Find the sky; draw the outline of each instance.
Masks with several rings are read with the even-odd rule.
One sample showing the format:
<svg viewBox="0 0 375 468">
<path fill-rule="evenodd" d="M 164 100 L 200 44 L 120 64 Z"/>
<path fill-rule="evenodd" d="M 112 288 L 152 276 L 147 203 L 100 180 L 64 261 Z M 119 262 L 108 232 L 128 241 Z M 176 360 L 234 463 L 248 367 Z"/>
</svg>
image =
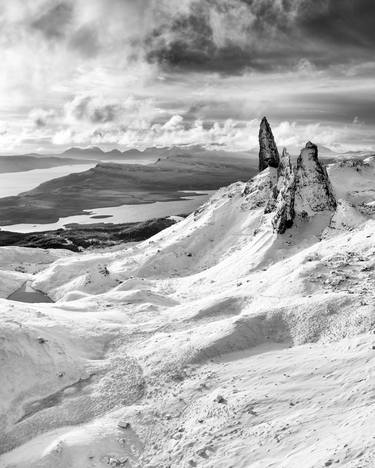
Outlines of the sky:
<svg viewBox="0 0 375 468">
<path fill-rule="evenodd" d="M 375 4 L 374 0 L 0 0 L 0 153 L 57 152 L 68 147 L 97 145 L 105 149 L 181 145 L 201 145 L 241 151 L 257 147 L 259 120 L 266 114 L 271 124 L 279 146 L 298 149 L 309 139 L 337 151 L 375 150 L 375 30 L 373 23 Z"/>
</svg>

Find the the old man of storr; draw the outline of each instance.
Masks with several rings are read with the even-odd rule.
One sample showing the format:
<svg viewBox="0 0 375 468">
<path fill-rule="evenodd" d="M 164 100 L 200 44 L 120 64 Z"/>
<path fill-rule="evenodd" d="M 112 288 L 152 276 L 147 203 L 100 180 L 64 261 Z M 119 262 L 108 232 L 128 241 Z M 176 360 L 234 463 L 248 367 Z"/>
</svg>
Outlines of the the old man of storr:
<svg viewBox="0 0 375 468">
<path fill-rule="evenodd" d="M 0 0 L 0 468 L 375 468 L 375 0 Z"/>
</svg>

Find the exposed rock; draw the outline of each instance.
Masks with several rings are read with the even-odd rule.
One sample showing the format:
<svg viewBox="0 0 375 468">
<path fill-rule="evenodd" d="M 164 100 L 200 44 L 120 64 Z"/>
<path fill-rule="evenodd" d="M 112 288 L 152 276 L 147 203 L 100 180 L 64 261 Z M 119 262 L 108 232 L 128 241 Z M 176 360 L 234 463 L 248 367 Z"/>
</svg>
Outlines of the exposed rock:
<svg viewBox="0 0 375 468">
<path fill-rule="evenodd" d="M 294 169 L 292 165 L 289 153 L 284 149 L 278 170 L 278 180 L 275 192 L 276 197 L 274 210 L 275 214 L 272 222 L 275 232 L 282 234 L 293 225 L 295 214 L 294 208 L 296 183 Z"/>
<path fill-rule="evenodd" d="M 369 165 L 368 163 L 362 160 L 358 159 L 342 159 L 344 160 L 339 160 L 337 164 L 340 168 L 346 167 L 360 169 Z"/>
<path fill-rule="evenodd" d="M 318 159 L 318 149 L 315 144 L 308 142 L 302 151 L 297 161 L 295 201 L 295 212 L 303 217 L 312 216 L 318 212 L 325 211 L 335 211 L 337 204 L 332 189 L 326 169 L 321 164 Z"/>
<path fill-rule="evenodd" d="M 278 151 L 273 135 L 271 128 L 265 116 L 261 122 L 259 133 L 259 143 L 260 147 L 259 156 L 259 170 L 260 172 L 270 166 L 271 167 L 277 168 L 279 164 L 279 155 Z"/>
<path fill-rule="evenodd" d="M 121 421 L 118 423 L 118 427 L 122 429 L 130 429 L 131 427 L 131 423 L 127 421 Z"/>
<path fill-rule="evenodd" d="M 225 404 L 227 402 L 225 398 L 221 395 L 220 394 L 216 396 L 215 401 L 218 403 Z"/>
<path fill-rule="evenodd" d="M 306 146 L 302 151 L 297 161 L 297 168 L 293 167 L 290 156 L 285 148 L 280 159 L 277 174 L 277 180 L 270 189 L 270 196 L 264 211 L 265 214 L 273 214 L 272 223 L 275 232 L 282 234 L 293 225 L 294 220 L 297 215 L 304 217 L 312 216 L 321 211 L 335 211 L 337 204 L 334 196 L 326 169 L 322 166 L 318 159 L 318 150 L 316 145 L 308 142 Z"/>
</svg>

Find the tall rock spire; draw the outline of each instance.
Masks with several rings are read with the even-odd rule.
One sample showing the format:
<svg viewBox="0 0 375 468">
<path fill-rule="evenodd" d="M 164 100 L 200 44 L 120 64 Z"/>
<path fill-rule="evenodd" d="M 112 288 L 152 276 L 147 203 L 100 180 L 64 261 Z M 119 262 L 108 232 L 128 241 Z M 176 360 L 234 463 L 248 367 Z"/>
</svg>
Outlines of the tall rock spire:
<svg viewBox="0 0 375 468">
<path fill-rule="evenodd" d="M 275 206 L 274 210 L 275 214 L 272 221 L 275 232 L 282 234 L 293 225 L 295 214 L 294 208 L 295 200 L 295 190 L 296 186 L 295 181 L 295 172 L 291 162 L 290 154 L 284 149 L 280 161 L 278 172 L 278 178 L 276 190 L 277 196 L 275 202 Z"/>
<path fill-rule="evenodd" d="M 272 167 L 277 168 L 279 164 L 279 155 L 278 151 L 273 135 L 271 128 L 265 116 L 263 118 L 260 125 L 259 136 L 259 144 L 260 148 L 259 153 L 259 170 L 260 172 L 267 168 L 268 166 Z"/>
<path fill-rule="evenodd" d="M 326 169 L 321 164 L 318 159 L 318 149 L 315 144 L 308 142 L 298 158 L 297 162 L 296 177 L 295 211 L 303 216 L 312 216 L 318 212 L 327 210 L 333 212 L 336 208 L 337 204 Z"/>
</svg>

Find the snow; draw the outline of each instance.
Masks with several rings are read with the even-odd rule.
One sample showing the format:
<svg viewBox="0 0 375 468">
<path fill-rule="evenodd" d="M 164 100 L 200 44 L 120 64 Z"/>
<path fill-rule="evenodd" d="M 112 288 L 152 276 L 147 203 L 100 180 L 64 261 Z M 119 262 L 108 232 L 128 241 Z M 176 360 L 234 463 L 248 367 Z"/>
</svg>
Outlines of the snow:
<svg viewBox="0 0 375 468">
<path fill-rule="evenodd" d="M 1 247 L 0 260 L 0 297 L 5 298 L 18 289 L 28 280 L 32 279 L 32 275 L 46 268 L 47 265 L 62 257 L 66 257 L 72 255 L 69 251 L 57 250 L 30 249 L 21 247 Z"/>
<path fill-rule="evenodd" d="M 283 235 L 275 235 L 269 215 L 263 213 L 277 172 L 268 168 L 249 183 L 237 183 L 218 191 L 195 213 L 148 240 L 119 250 L 73 254 L 62 251 L 42 251 L 37 249 L 1 248 L 0 351 L 0 468 L 102 468 L 110 466 L 136 467 L 287 468 L 337 466 L 351 468 L 375 466 L 373 385 L 375 312 L 375 219 L 357 209 L 364 196 L 355 197 L 354 179 L 366 192 L 366 202 L 375 201 L 375 184 L 370 163 L 361 168 L 333 166 L 329 171 L 339 203 L 336 212 L 320 212 L 311 218 L 301 219 Z M 52 298 L 56 303 L 26 304 L 4 299 L 26 281 Z M 18 271 L 24 261 L 24 271 Z"/>
<path fill-rule="evenodd" d="M 374 193 L 375 163 L 373 158 L 368 158 L 362 164 L 361 161 L 356 161 L 357 165 L 353 167 L 353 160 L 344 161 L 340 164 L 331 165 L 328 169 L 328 173 L 334 189 L 337 198 L 344 199 L 354 204 L 359 205 L 362 203 L 371 202 L 374 198 Z"/>
</svg>

